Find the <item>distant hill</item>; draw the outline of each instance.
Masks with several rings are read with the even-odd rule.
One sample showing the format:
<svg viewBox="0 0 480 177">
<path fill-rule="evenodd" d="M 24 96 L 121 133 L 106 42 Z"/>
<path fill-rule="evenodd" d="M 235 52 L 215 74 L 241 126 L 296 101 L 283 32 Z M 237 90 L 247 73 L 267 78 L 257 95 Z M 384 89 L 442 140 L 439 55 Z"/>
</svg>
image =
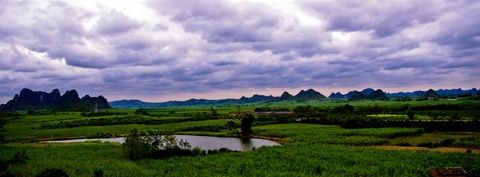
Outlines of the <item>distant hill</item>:
<svg viewBox="0 0 480 177">
<path fill-rule="evenodd" d="M 0 110 L 9 111 L 17 110 L 38 109 L 47 109 L 70 110 L 92 110 L 96 108 L 99 109 L 107 109 L 111 108 L 107 100 L 102 96 L 95 97 L 91 97 L 87 95 L 81 98 L 79 96 L 76 90 L 71 90 L 66 92 L 62 95 L 60 95 L 60 91 L 56 89 L 49 93 L 40 91 L 33 91 L 27 88 L 25 88 L 20 91 L 20 93 L 15 95 L 13 99 L 9 101 L 5 104 L 0 105 Z"/>
<path fill-rule="evenodd" d="M 309 89 L 305 91 L 303 90 L 301 90 L 297 95 L 296 94 L 294 98 L 297 99 L 322 99 L 326 98 L 325 96 L 318 92 L 312 89 Z"/>
<path fill-rule="evenodd" d="M 456 97 L 467 96 L 478 95 L 479 91 L 475 88 L 467 90 L 457 89 L 442 89 L 436 90 L 430 89 L 426 91 L 401 92 L 393 93 L 387 93 L 379 89 L 375 90 L 371 88 L 366 88 L 365 90 L 359 91 L 354 90 L 344 94 L 337 92 L 336 93 L 332 92 L 329 97 L 331 99 L 346 99 L 350 100 L 367 99 L 383 99 L 394 98 L 411 97 L 409 98 L 418 97 Z"/>
<path fill-rule="evenodd" d="M 329 97 L 331 99 L 341 99 L 354 100 L 367 99 L 371 99 L 380 100 L 387 99 L 386 93 L 383 90 L 379 89 L 375 90 L 371 88 L 366 88 L 365 90 L 359 91 L 356 90 L 350 91 L 346 94 L 345 95 L 339 92 L 333 93 L 333 91 Z"/>
<path fill-rule="evenodd" d="M 294 96 L 289 93 L 285 91 L 285 93 L 284 91 L 280 97 L 280 100 L 286 100 L 294 98 Z"/>
<path fill-rule="evenodd" d="M 270 102 L 287 101 L 323 100 L 327 97 L 311 88 L 307 90 L 302 90 L 294 96 L 287 92 L 283 92 L 280 96 L 268 96 L 255 94 L 251 97 L 246 97 L 244 96 L 238 99 L 221 99 L 217 100 L 199 99 L 191 99 L 184 101 L 151 102 L 145 102 L 138 100 L 121 100 L 110 102 L 110 105 L 115 108 L 154 108 L 159 107 L 182 106 L 212 105 L 232 105 L 237 104 L 260 103 Z M 337 92 L 333 92 L 329 95 L 328 99 L 358 100 L 366 99 L 377 100 L 384 100 L 389 98 L 410 97 L 423 97 L 432 96 L 437 97 L 434 95 L 443 96 L 455 96 L 463 94 L 478 95 L 478 90 L 474 88 L 469 90 L 455 89 L 450 90 L 446 89 L 423 91 L 407 92 L 387 93 L 380 89 L 367 88 L 360 91 L 354 90 L 344 94 Z"/>
<path fill-rule="evenodd" d="M 456 89 L 447 89 L 431 90 L 435 92 L 437 96 L 444 97 L 450 97 L 467 96 L 478 95 L 478 90 L 475 88 L 464 90 L 460 88 Z M 430 95 L 434 93 L 433 92 L 427 93 L 427 91 L 415 91 L 413 92 L 404 92 L 392 93 L 388 93 L 387 96 L 389 98 L 410 97 L 421 97 L 426 96 L 426 94 Z"/>
<path fill-rule="evenodd" d="M 305 90 L 301 90 L 298 94 L 294 96 L 285 91 L 280 97 L 276 97 L 271 95 L 268 96 L 256 94 L 251 97 L 246 97 L 244 96 L 238 99 L 221 99 L 217 100 L 199 99 L 191 99 L 184 101 L 178 101 L 156 102 L 145 102 L 138 100 L 121 100 L 110 102 L 110 105 L 115 108 L 153 108 L 158 107 L 181 106 L 186 106 L 209 105 L 227 105 L 240 104 L 257 103 L 272 102 L 290 100 L 308 100 L 315 99 L 319 100 L 327 98 L 320 93 L 312 89 Z"/>
</svg>

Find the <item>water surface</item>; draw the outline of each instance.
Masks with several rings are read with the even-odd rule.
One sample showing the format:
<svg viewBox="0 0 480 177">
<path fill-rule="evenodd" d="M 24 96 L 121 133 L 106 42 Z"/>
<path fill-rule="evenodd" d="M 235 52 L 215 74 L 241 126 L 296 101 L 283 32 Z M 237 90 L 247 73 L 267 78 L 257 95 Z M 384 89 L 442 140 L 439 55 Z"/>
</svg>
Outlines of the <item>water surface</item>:
<svg viewBox="0 0 480 177">
<path fill-rule="evenodd" d="M 183 140 L 188 142 L 193 147 L 198 147 L 205 150 L 213 150 L 223 148 L 227 148 L 231 150 L 244 151 L 252 150 L 254 148 L 258 148 L 264 146 L 272 146 L 281 145 L 273 141 L 263 139 L 255 138 L 243 138 L 221 137 L 206 136 L 188 135 L 174 135 L 179 140 Z M 109 142 L 122 143 L 125 141 L 125 137 L 119 137 L 115 138 L 106 138 L 84 139 L 74 139 L 66 140 L 50 141 L 46 141 L 49 143 L 71 143 L 93 141 Z"/>
</svg>

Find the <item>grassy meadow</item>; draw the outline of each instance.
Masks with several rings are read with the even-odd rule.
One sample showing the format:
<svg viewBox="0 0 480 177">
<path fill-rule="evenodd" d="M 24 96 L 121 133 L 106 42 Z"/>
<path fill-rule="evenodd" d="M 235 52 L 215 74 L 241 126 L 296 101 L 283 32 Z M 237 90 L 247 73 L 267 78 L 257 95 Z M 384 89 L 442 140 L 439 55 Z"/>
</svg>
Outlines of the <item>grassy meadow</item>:
<svg viewBox="0 0 480 177">
<path fill-rule="evenodd" d="M 158 160 L 146 159 L 131 161 L 124 157 L 121 144 L 95 142 L 59 144 L 41 142 L 47 140 L 78 138 L 111 137 L 126 136 L 133 128 L 141 131 L 152 130 L 173 132 L 177 134 L 187 134 L 221 136 L 238 136 L 238 130 L 225 126 L 232 120 L 236 125 L 240 122 L 237 118 L 228 116 L 229 112 L 248 111 L 253 112 L 257 107 L 286 108 L 293 110 L 296 106 L 307 105 L 321 109 L 331 109 L 348 103 L 356 108 L 354 114 L 361 114 L 367 117 L 378 119 L 407 120 L 408 116 L 397 108 L 407 105 L 413 107 L 415 120 L 434 120 L 433 113 L 442 113 L 446 110 L 431 110 L 415 109 L 415 106 L 448 105 L 480 105 L 479 100 L 441 100 L 437 101 L 408 101 L 404 102 L 392 101 L 324 101 L 286 102 L 240 105 L 173 107 L 146 110 L 148 114 L 142 115 L 134 114 L 137 109 L 118 109 L 108 110 L 109 115 L 93 116 L 86 116 L 78 112 L 58 112 L 50 114 L 24 114 L 19 118 L 9 118 L 1 131 L 7 143 L 0 144 L 0 159 L 6 161 L 19 151 L 26 150 L 29 158 L 26 163 L 12 164 L 8 166 L 8 171 L 15 176 L 34 176 L 46 168 L 63 168 L 70 176 L 91 177 L 97 169 L 103 171 L 103 176 L 119 177 L 136 176 L 352 176 L 428 176 L 429 169 L 435 167 L 460 166 L 469 171 L 480 170 L 480 132 L 472 131 L 430 131 L 418 127 L 402 128 L 394 127 L 345 129 L 341 125 L 299 122 L 277 122 L 267 121 L 254 123 L 253 136 L 280 139 L 283 146 L 265 147 L 247 152 L 236 152 L 190 157 L 176 157 Z M 440 152 L 422 148 L 418 150 L 395 150 L 380 148 L 384 146 L 397 146 L 418 147 L 431 143 L 448 147 L 463 148 L 466 152 Z M 459 116 L 461 120 L 477 119 L 478 110 L 461 109 L 459 110 L 447 110 Z M 379 111 L 368 111 L 377 107 L 386 108 Z M 466 153 L 469 148 L 473 153 Z"/>
</svg>

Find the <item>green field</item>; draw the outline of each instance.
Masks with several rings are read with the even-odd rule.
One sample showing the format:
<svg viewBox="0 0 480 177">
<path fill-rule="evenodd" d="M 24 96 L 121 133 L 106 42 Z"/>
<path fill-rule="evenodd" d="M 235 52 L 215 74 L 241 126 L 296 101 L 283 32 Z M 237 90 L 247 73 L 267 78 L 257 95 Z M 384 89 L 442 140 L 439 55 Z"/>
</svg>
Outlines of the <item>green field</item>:
<svg viewBox="0 0 480 177">
<path fill-rule="evenodd" d="M 480 145 L 480 133 L 463 131 L 450 132 L 440 131 L 427 131 L 422 128 L 397 128 L 393 127 L 345 129 L 337 125 L 328 125 L 305 123 L 273 123 L 265 122 L 256 124 L 253 128 L 254 136 L 279 138 L 282 142 L 282 146 L 260 148 L 249 152 L 235 152 L 193 157 L 176 157 L 159 160 L 149 159 L 131 161 L 124 157 L 121 144 L 92 142 L 88 143 L 52 144 L 40 142 L 45 140 L 94 137 L 107 135 L 113 137 L 127 135 L 132 129 L 168 131 L 178 134 L 188 134 L 222 136 L 237 136 L 234 130 L 228 129 L 224 126 L 233 119 L 236 124 L 240 121 L 226 114 L 233 111 L 252 111 L 258 107 L 275 107 L 292 109 L 300 105 L 308 104 L 321 109 L 333 108 L 347 103 L 343 101 L 311 101 L 307 102 L 284 102 L 272 104 L 228 105 L 213 107 L 220 115 L 210 116 L 212 107 L 208 106 L 180 107 L 152 109 L 148 110 L 149 115 L 134 115 L 135 109 L 107 110 L 111 113 L 123 113 L 116 115 L 109 115 L 93 117 L 83 116 L 78 112 L 61 112 L 49 115 L 24 115 L 18 119 L 8 118 L 8 122 L 1 131 L 8 142 L 0 145 L 0 160 L 8 160 L 17 152 L 25 150 L 30 158 L 23 164 L 11 164 L 7 170 L 16 176 L 34 176 L 46 168 L 62 168 L 71 176 L 93 176 L 95 170 L 103 170 L 105 176 L 317 176 L 428 176 L 428 171 L 434 167 L 460 166 L 467 170 L 480 170 L 480 156 L 478 152 Z M 463 100 L 452 101 L 442 100 L 436 102 L 420 101 L 401 102 L 391 101 L 363 101 L 347 102 L 355 107 L 355 111 L 364 107 L 386 107 L 391 108 L 400 107 L 406 104 L 420 106 L 436 104 L 469 104 L 478 105 L 479 101 Z M 428 150 L 407 151 L 401 150 L 389 150 L 378 147 L 382 145 L 394 146 L 399 145 L 417 146 L 423 143 L 441 143 L 447 139 L 454 139 L 449 147 L 472 149 L 474 153 L 458 152 L 436 152 Z M 404 112 L 383 111 L 366 114 L 366 116 L 378 119 L 406 119 Z M 429 112 L 417 111 L 415 119 L 420 120 L 430 120 Z M 460 118 L 468 120 L 478 112 L 470 110 L 456 111 L 466 114 Z M 57 126 L 72 126 L 61 128 Z M 103 125 L 91 125 L 100 123 Z M 50 127 L 44 125 L 55 125 Z"/>
</svg>

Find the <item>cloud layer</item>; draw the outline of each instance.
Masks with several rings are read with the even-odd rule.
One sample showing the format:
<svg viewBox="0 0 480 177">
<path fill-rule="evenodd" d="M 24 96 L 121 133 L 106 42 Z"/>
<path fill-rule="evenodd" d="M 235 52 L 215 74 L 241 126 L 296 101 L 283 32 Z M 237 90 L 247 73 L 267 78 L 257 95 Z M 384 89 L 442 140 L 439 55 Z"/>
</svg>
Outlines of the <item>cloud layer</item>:
<svg viewBox="0 0 480 177">
<path fill-rule="evenodd" d="M 197 1 L 175 0 L 124 2 L 108 1 L 90 2 L 42 1 L 0 1 L 0 100 L 4 101 L 23 87 L 44 90 L 59 88 L 64 90 L 74 88 L 86 93 L 103 94 L 112 98 L 186 99 L 186 95 L 199 95 L 215 97 L 216 93 L 245 94 L 240 90 L 252 90 L 260 93 L 286 89 L 310 87 L 321 90 L 326 88 L 347 89 L 356 89 L 369 86 L 384 88 L 475 87 L 479 85 L 480 57 L 480 1 L 427 0 L 423 1 L 280 1 Z"/>
</svg>

